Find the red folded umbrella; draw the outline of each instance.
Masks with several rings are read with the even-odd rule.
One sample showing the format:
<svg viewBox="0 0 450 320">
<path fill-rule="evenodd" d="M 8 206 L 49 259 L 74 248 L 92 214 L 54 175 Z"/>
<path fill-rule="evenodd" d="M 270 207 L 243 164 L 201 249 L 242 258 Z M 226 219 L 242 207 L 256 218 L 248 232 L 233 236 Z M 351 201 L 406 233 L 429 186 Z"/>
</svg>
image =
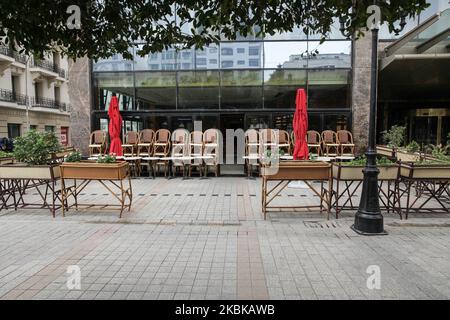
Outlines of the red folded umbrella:
<svg viewBox="0 0 450 320">
<path fill-rule="evenodd" d="M 306 93 L 304 89 L 298 89 L 296 99 L 296 109 L 293 120 L 293 129 L 295 137 L 295 143 L 293 155 L 294 160 L 308 160 L 309 156 L 308 148 L 306 138 L 308 127 L 308 119 L 306 101 Z"/>
<path fill-rule="evenodd" d="M 109 121 L 109 126 L 108 126 L 110 141 L 110 146 L 109 153 L 118 156 L 123 156 L 122 149 L 122 145 L 120 137 L 121 133 L 122 123 L 122 117 L 119 111 L 119 106 L 117 97 L 114 94 L 111 99 L 110 104 L 108 111 Z"/>
</svg>

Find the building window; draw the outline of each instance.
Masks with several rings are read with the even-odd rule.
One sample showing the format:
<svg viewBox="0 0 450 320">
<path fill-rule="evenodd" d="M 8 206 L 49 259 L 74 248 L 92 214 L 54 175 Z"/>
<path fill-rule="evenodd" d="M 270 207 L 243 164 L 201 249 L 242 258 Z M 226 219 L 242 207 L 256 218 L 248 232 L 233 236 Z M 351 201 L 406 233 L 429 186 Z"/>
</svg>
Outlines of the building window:
<svg viewBox="0 0 450 320">
<path fill-rule="evenodd" d="M 150 60 L 157 60 L 158 58 L 158 53 L 154 53 L 150 54 Z"/>
<path fill-rule="evenodd" d="M 30 130 L 38 131 L 37 130 L 37 125 L 30 125 Z"/>
<path fill-rule="evenodd" d="M 8 137 L 9 139 L 13 139 L 20 136 L 21 134 L 21 125 L 19 124 L 8 123 L 7 128 L 8 126 Z"/>
<path fill-rule="evenodd" d="M 259 52 L 259 47 L 250 47 L 249 50 L 249 55 L 252 56 L 258 56 L 260 51 Z"/>
<path fill-rule="evenodd" d="M 55 126 L 52 126 L 46 125 L 44 129 L 46 133 L 47 132 L 55 132 Z"/>
<path fill-rule="evenodd" d="M 217 48 L 210 48 L 209 51 L 211 54 L 216 54 L 217 52 Z"/>
<path fill-rule="evenodd" d="M 221 50 L 221 54 L 224 56 L 229 56 L 233 55 L 233 48 L 222 48 Z"/>
<path fill-rule="evenodd" d="M 232 68 L 233 66 L 233 61 L 222 61 L 222 68 Z"/>
<path fill-rule="evenodd" d="M 260 66 L 259 61 L 258 59 L 250 59 L 249 62 L 249 66 L 252 67 L 258 67 Z"/>
<path fill-rule="evenodd" d="M 151 70 L 159 70 L 159 64 L 151 64 L 150 67 Z"/>
<path fill-rule="evenodd" d="M 210 59 L 209 62 L 211 64 L 217 64 L 217 59 Z"/>
<path fill-rule="evenodd" d="M 198 58 L 197 61 L 197 65 L 199 66 L 203 66 L 207 64 L 207 59 L 205 58 Z"/>
<path fill-rule="evenodd" d="M 191 57 L 191 52 L 189 51 L 183 51 L 182 54 L 182 58 L 185 59 L 190 59 Z"/>
<path fill-rule="evenodd" d="M 245 52 L 245 48 L 237 48 L 237 53 L 242 54 L 246 53 Z"/>
<path fill-rule="evenodd" d="M 245 65 L 245 61 L 243 60 L 238 60 L 237 63 L 239 65 Z"/>
<path fill-rule="evenodd" d="M 189 63 L 183 63 L 182 66 L 183 69 L 190 69 L 191 68 L 191 64 Z"/>
</svg>

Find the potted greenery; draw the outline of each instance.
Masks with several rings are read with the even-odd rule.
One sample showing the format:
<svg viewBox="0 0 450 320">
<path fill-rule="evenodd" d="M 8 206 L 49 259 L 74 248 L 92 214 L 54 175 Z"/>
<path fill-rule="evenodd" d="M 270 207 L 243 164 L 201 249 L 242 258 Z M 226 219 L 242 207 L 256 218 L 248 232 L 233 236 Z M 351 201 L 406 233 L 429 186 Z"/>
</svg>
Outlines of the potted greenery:
<svg viewBox="0 0 450 320">
<path fill-rule="evenodd" d="M 97 161 L 83 161 L 80 152 L 75 152 L 68 156 L 67 156 L 61 166 L 61 177 L 64 179 L 77 179 L 100 180 L 121 180 L 127 178 L 129 171 L 129 166 L 127 162 L 123 161 L 117 161 L 115 155 L 111 154 L 111 155 L 100 156 Z"/>
<path fill-rule="evenodd" d="M 5 164 L 10 164 L 14 162 L 14 158 L 12 153 L 11 152 L 7 152 L 3 151 L 0 150 L 0 165 Z"/>
<path fill-rule="evenodd" d="M 431 151 L 431 155 L 427 157 L 423 157 L 415 161 L 407 162 L 402 162 L 401 167 L 401 176 L 412 179 L 450 179 L 450 156 L 446 154 L 446 148 L 444 147 L 430 146 L 432 150 Z"/>
<path fill-rule="evenodd" d="M 23 136 L 16 138 L 14 142 L 14 149 L 13 153 L 14 157 L 17 162 L 13 163 L 0 165 L 0 177 L 8 179 L 23 179 L 46 180 L 53 180 L 59 177 L 60 173 L 58 165 L 50 163 L 51 159 L 50 155 L 59 151 L 61 147 L 55 134 L 51 132 L 39 132 L 32 130 Z"/>
<path fill-rule="evenodd" d="M 332 165 L 332 170 L 333 178 L 340 180 L 362 181 L 364 177 L 363 172 L 366 163 L 366 159 L 364 156 L 357 159 L 353 160 L 349 162 L 334 162 Z M 377 179 L 381 181 L 386 180 L 394 180 L 398 179 L 399 175 L 399 165 L 385 157 L 377 158 L 377 166 L 380 172 Z"/>
<path fill-rule="evenodd" d="M 403 144 L 406 130 L 407 127 L 394 125 L 390 130 L 382 132 L 382 139 L 385 143 L 385 145 L 377 145 L 377 154 L 390 158 L 395 158 L 397 149 Z"/>
</svg>

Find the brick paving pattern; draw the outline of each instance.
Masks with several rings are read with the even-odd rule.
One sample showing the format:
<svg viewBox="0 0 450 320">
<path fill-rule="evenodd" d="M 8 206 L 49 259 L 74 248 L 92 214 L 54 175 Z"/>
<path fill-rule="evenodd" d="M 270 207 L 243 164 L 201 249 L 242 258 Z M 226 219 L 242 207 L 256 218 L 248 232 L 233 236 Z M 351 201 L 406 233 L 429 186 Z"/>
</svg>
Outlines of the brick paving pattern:
<svg viewBox="0 0 450 320">
<path fill-rule="evenodd" d="M 54 220 L 47 209 L 31 210 L 1 210 L 0 215 L 0 299 L 450 299 L 450 219 L 446 214 L 412 214 L 408 221 L 402 221 L 393 213 L 385 215 L 388 236 L 374 237 L 360 237 L 350 230 L 353 219 L 352 212 L 343 213 L 342 218 L 327 221 L 325 215 L 313 212 L 303 213 L 271 213 L 267 221 L 261 219 L 261 181 L 235 177 L 203 179 L 133 179 L 133 209 L 120 220 L 116 210 L 83 209 L 77 212 L 72 208 L 63 219 L 60 210 Z M 98 184 L 92 184 L 82 192 L 79 202 L 113 203 L 114 199 Z M 276 201 L 287 203 L 313 203 L 318 201 L 307 189 L 288 189 Z M 382 287 L 378 290 L 368 290 L 366 282 L 369 275 L 366 271 L 369 265 L 380 266 Z M 68 290 L 67 266 L 78 265 L 81 271 L 81 290 Z M 31 191 L 26 195 L 30 200 L 39 196 Z"/>
</svg>

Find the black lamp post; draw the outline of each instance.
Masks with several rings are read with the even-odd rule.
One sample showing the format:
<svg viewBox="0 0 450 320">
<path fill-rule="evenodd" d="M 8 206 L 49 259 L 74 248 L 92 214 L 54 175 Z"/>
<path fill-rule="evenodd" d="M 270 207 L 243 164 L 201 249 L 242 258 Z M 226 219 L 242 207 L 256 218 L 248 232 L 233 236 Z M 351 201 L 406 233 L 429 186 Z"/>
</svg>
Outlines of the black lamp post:
<svg viewBox="0 0 450 320">
<path fill-rule="evenodd" d="M 378 178 L 379 170 L 376 164 L 376 123 L 377 101 L 378 77 L 378 38 L 379 28 L 378 23 L 376 20 L 371 27 L 372 41 L 371 72 L 370 104 L 369 123 L 369 132 L 368 147 L 366 153 L 366 165 L 363 170 L 364 176 L 360 203 L 359 208 L 355 216 L 354 224 L 352 225 L 352 229 L 359 234 L 366 235 L 382 235 L 386 234 L 384 227 L 384 223 L 379 204 L 379 199 Z M 340 30 L 345 37 L 351 37 L 350 33 L 346 33 L 343 19 L 340 19 L 341 26 Z M 406 23 L 403 17 L 399 29 L 394 30 L 397 34 L 402 31 Z M 374 0 L 375 6 L 378 1 Z"/>
</svg>

